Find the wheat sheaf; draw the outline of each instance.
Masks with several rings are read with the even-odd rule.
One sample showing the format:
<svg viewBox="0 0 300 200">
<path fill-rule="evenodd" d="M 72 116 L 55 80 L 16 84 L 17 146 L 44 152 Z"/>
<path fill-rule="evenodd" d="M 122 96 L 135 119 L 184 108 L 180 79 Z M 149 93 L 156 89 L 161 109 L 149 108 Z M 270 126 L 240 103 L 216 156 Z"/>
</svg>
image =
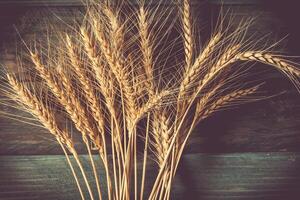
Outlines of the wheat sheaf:
<svg viewBox="0 0 300 200">
<path fill-rule="evenodd" d="M 262 84 L 255 81 L 242 81 L 250 74 L 254 62 L 269 66 L 279 71 L 289 79 L 299 91 L 300 70 L 294 63 L 271 51 L 272 46 L 260 45 L 255 41 L 246 37 L 249 23 L 242 23 L 234 29 L 230 24 L 225 27 L 224 23 L 218 24 L 206 43 L 197 39 L 197 32 L 189 0 L 182 0 L 170 8 L 162 7 L 162 2 L 154 5 L 142 2 L 132 5 L 128 2 L 117 4 L 89 1 L 85 4 L 86 12 L 81 22 L 70 25 L 72 30 L 55 32 L 56 38 L 48 36 L 48 40 L 43 42 L 34 41 L 32 45 L 26 45 L 22 54 L 17 56 L 16 62 L 20 69 L 30 71 L 28 79 L 6 70 L 7 85 L 0 90 L 16 103 L 3 103 L 26 111 L 54 136 L 63 149 L 75 179 L 82 199 L 107 199 L 112 200 L 147 199 L 151 200 L 162 199 L 170 199 L 171 188 L 181 156 L 189 138 L 197 124 L 219 110 L 235 105 L 261 99 L 256 93 Z M 86 170 L 82 164 L 69 129 L 60 123 L 56 113 L 59 109 L 79 132 L 87 149 L 94 177 L 92 181 L 86 175 Z M 147 181 L 147 167 L 154 166 L 158 170 L 154 181 Z M 93 154 L 98 154 L 106 177 L 100 177 Z M 69 156 L 75 157 L 75 164 L 70 160 Z M 79 176 L 83 176 L 83 184 L 79 180 Z"/>
</svg>

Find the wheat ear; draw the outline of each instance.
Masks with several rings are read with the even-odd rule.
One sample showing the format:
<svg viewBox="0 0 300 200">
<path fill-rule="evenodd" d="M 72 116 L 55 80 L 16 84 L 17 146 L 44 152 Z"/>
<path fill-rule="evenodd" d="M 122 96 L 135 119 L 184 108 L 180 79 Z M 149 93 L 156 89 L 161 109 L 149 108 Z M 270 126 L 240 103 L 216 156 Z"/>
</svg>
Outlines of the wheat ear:
<svg viewBox="0 0 300 200">
<path fill-rule="evenodd" d="M 197 106 L 196 113 L 196 117 L 198 122 L 208 117 L 219 109 L 223 107 L 236 100 L 252 94 L 256 92 L 259 87 L 258 86 L 243 90 L 238 90 L 233 92 L 218 99 L 211 104 L 207 109 L 203 109 L 203 105 L 198 103 Z"/>
<path fill-rule="evenodd" d="M 68 163 L 70 167 L 80 194 L 82 199 L 83 200 L 85 199 L 76 173 L 65 149 L 64 145 L 66 145 L 69 151 L 74 155 L 75 150 L 73 142 L 66 132 L 59 129 L 58 125 L 53 113 L 45 106 L 33 95 L 29 92 L 27 88 L 26 88 L 11 75 L 7 73 L 7 78 L 10 85 L 17 94 L 19 99 L 20 99 L 19 103 L 26 106 L 26 110 L 39 120 L 43 125 L 43 126 L 49 130 L 52 135 L 56 138 L 58 142 L 61 146 L 66 156 Z"/>
<path fill-rule="evenodd" d="M 96 135 L 96 133 L 92 130 L 87 117 L 83 117 L 79 114 L 85 114 L 85 112 L 76 96 L 72 91 L 71 82 L 62 70 L 57 72 L 60 72 L 61 78 L 66 91 L 70 93 L 70 95 L 66 95 L 64 91 L 58 83 L 54 76 L 52 72 L 45 68 L 41 62 L 37 54 L 31 53 L 31 59 L 40 75 L 46 82 L 48 86 L 59 101 L 64 107 L 78 130 L 83 134 L 82 137 L 88 149 L 89 149 L 89 145 L 87 135 L 89 135 L 98 148 L 103 148 L 100 141 L 100 137 Z M 86 185 L 88 189 L 91 198 L 94 199 L 92 191 L 89 183 L 86 177 L 83 169 L 79 160 L 79 156 L 75 157 L 77 162 L 84 177 Z M 91 159 L 92 164 L 95 169 L 92 158 Z M 73 152 L 76 153 L 76 151 Z"/>
<path fill-rule="evenodd" d="M 154 109 L 160 107 L 164 99 L 165 98 L 172 93 L 168 90 L 165 90 L 155 95 L 146 102 L 136 113 L 135 120 L 133 121 L 137 122 L 140 119 L 147 113 Z"/>
<path fill-rule="evenodd" d="M 52 112 L 48 109 L 34 96 L 20 83 L 13 76 L 9 74 L 7 74 L 7 78 L 9 82 L 9 83 L 13 89 L 17 94 L 20 100 L 25 106 L 29 108 L 28 111 L 34 116 L 39 119 L 39 120 L 50 132 L 59 141 L 68 147 L 68 149 L 73 149 L 73 143 L 71 139 L 59 129 L 54 116 Z"/>
<path fill-rule="evenodd" d="M 167 152 L 169 148 L 170 141 L 172 130 L 171 124 L 171 120 L 168 116 L 167 110 L 157 109 L 159 110 L 154 111 L 153 115 L 152 126 L 153 128 L 152 133 L 154 141 L 152 142 L 154 146 L 156 158 L 159 166 L 161 166 L 166 156 Z"/>
<path fill-rule="evenodd" d="M 234 45 L 226 50 L 226 51 L 208 71 L 205 75 L 203 79 L 200 80 L 192 96 L 197 96 L 202 89 L 213 79 L 216 78 L 217 74 L 234 62 L 237 60 L 235 57 L 240 47 L 240 45 Z"/>
<path fill-rule="evenodd" d="M 62 70 L 57 70 L 60 74 L 61 79 L 66 91 L 68 92 L 70 96 L 66 95 L 64 91 L 58 83 L 52 71 L 51 73 L 41 62 L 37 54 L 31 53 L 31 58 L 39 74 L 46 82 L 48 86 L 59 101 L 64 107 L 70 116 L 78 130 L 83 133 L 91 133 L 91 134 L 95 133 L 91 127 L 91 126 L 88 121 L 88 117 L 81 117 L 80 114 L 82 114 L 86 113 L 86 112 L 76 97 L 76 93 L 75 95 L 73 90 L 72 92 L 71 82 L 69 79 Z M 97 146 L 97 147 L 101 147 L 100 137 L 98 140 L 96 135 L 93 140 Z"/>
<path fill-rule="evenodd" d="M 92 68 L 95 73 L 98 84 L 100 88 L 101 92 L 105 99 L 105 101 L 110 112 L 114 112 L 115 114 L 114 103 L 114 96 L 116 88 L 115 89 L 114 82 L 114 77 L 109 68 L 108 70 L 104 63 L 101 63 L 101 61 L 99 57 L 96 53 L 95 48 L 93 48 L 92 41 L 86 29 L 85 28 L 81 28 L 81 34 L 84 46 L 88 56 L 92 63 Z M 96 33 L 100 34 L 99 32 Z"/>
<path fill-rule="evenodd" d="M 99 85 L 100 91 L 104 98 L 105 102 L 105 104 L 113 118 L 118 134 L 118 138 L 119 142 L 121 141 L 120 136 L 120 129 L 118 115 L 118 111 L 115 105 L 115 96 L 116 92 L 115 79 L 110 69 L 107 68 L 104 63 L 102 63 L 96 53 L 95 48 L 93 48 L 91 37 L 89 35 L 86 29 L 82 27 L 81 30 L 81 34 L 83 42 L 84 47 L 87 52 L 88 58 L 91 60 L 92 64 L 92 68 L 95 73 L 98 85 Z"/>
<path fill-rule="evenodd" d="M 261 62 L 266 64 L 271 65 L 280 70 L 288 72 L 288 73 L 296 75 L 298 77 L 300 77 L 300 70 L 296 68 L 284 60 L 276 56 L 269 53 L 266 53 L 254 51 L 249 51 L 242 53 L 237 56 L 240 60 L 249 61 L 256 61 Z"/>
<path fill-rule="evenodd" d="M 192 63 L 193 51 L 193 38 L 191 21 L 190 2 L 189 0 L 183 0 L 183 19 L 182 17 L 183 25 L 183 31 L 184 47 L 186 67 L 188 68 L 190 67 Z"/>
<path fill-rule="evenodd" d="M 78 77 L 78 78 L 80 82 L 83 87 L 83 91 L 86 97 L 86 99 L 90 104 L 90 108 L 92 112 L 93 118 L 97 121 L 100 134 L 104 134 L 104 114 L 102 108 L 102 107 L 93 87 L 91 81 L 87 75 L 87 73 L 78 57 L 77 53 L 76 55 L 76 50 L 69 36 L 67 35 L 66 37 L 67 47 L 69 58 L 72 64 L 73 69 Z"/>
<path fill-rule="evenodd" d="M 120 85 L 123 96 L 125 103 L 127 113 L 128 121 L 129 123 L 134 118 L 133 114 L 134 114 L 137 107 L 136 104 L 136 96 L 133 85 L 133 80 L 130 72 L 127 68 L 123 59 L 123 54 L 124 34 L 124 24 L 120 24 L 117 16 L 111 9 L 107 8 L 103 10 L 109 20 L 110 28 L 109 37 L 112 42 L 111 47 L 114 53 L 113 62 L 109 65 Z"/>
<path fill-rule="evenodd" d="M 142 59 L 145 72 L 147 79 L 145 82 L 147 88 L 150 95 L 154 95 L 154 88 L 153 63 L 152 59 L 153 55 L 153 48 L 151 44 L 151 39 L 149 31 L 149 24 L 147 19 L 148 15 L 148 11 L 147 13 L 142 5 L 139 10 L 138 21 L 140 40 L 141 50 L 143 55 L 143 59 Z"/>
<path fill-rule="evenodd" d="M 203 66 L 202 65 L 206 62 L 208 58 L 214 50 L 217 44 L 221 38 L 221 34 L 219 33 L 218 33 L 211 39 L 202 53 L 200 53 L 193 65 L 186 71 L 183 77 L 183 79 L 180 85 L 179 91 L 180 91 L 178 96 L 180 97 L 184 97 L 187 91 L 193 86 L 194 86 L 195 82 L 198 78 L 200 74 L 201 70 L 203 70 Z"/>
</svg>

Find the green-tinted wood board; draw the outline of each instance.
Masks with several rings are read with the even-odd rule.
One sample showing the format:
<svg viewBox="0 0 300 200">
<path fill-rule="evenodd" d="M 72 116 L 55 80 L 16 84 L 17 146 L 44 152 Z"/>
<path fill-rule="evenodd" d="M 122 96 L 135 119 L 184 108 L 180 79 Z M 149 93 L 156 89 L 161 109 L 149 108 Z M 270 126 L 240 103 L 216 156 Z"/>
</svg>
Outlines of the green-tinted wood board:
<svg viewBox="0 0 300 200">
<path fill-rule="evenodd" d="M 173 186 L 172 199 L 177 200 L 183 199 L 194 200 L 269 200 L 298 200 L 300 193 L 300 153 L 237 153 L 233 154 L 196 154 L 184 156 Z M 3 200 L 40 200 L 48 200 L 52 199 L 59 200 L 77 200 L 79 197 L 70 171 L 65 160 L 64 156 L 0 156 L 0 199 Z M 147 178 L 151 180 L 155 177 L 154 168 L 150 167 Z M 86 156 L 83 156 L 82 159 L 86 167 L 88 162 Z M 103 180 L 104 174 L 100 167 L 100 175 Z M 89 166 L 88 169 L 88 175 L 92 174 Z"/>
</svg>

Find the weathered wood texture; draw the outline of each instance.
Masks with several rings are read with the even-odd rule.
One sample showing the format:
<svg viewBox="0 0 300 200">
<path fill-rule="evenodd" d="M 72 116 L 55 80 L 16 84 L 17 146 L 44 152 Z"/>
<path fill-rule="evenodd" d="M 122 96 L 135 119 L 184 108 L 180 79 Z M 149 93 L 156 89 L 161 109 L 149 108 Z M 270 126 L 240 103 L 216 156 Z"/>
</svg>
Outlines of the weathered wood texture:
<svg viewBox="0 0 300 200">
<path fill-rule="evenodd" d="M 300 165 L 300 153 L 238 153 L 236 154 L 201 154 L 187 155 L 183 157 L 183 161 L 175 180 L 173 188 L 172 199 L 177 200 L 181 199 L 214 200 L 279 200 L 285 199 L 292 200 L 298 200 L 300 193 L 300 176 L 298 172 Z M 63 156 L 0 156 L 0 199 L 3 200 L 53 200 L 71 200 L 80 198 L 73 180 L 71 173 Z M 154 177 L 154 170 L 149 170 L 147 176 L 149 185 Z M 86 167 L 88 162 L 86 157 L 82 157 Z M 105 175 L 101 172 L 101 178 Z"/>
<path fill-rule="evenodd" d="M 266 89 L 278 92 L 286 90 L 287 93 L 275 98 L 258 103 L 242 106 L 235 110 L 220 113 L 202 123 L 194 134 L 188 149 L 192 152 L 236 152 L 259 151 L 300 151 L 300 107 L 299 103 L 300 97 L 291 85 L 278 73 L 273 71 L 269 78 L 269 84 Z M 62 3 L 50 9 L 39 4 L 39 7 L 33 7 L 40 1 L 21 1 L 27 4 L 26 8 L 21 8 L 16 1 L 2 1 L 0 25 L 1 29 L 0 33 L 0 42 L 14 49 L 14 40 L 11 36 L 14 31 L 11 24 L 16 23 L 23 37 L 33 37 L 38 34 L 42 36 L 45 32 L 45 20 L 49 20 L 55 23 L 61 23 L 53 13 L 61 14 L 63 20 L 72 21 L 74 12 L 80 8 L 71 6 L 67 3 L 73 1 L 54 1 Z M 51 136 L 44 129 L 17 122 L 6 118 L 0 114 L 0 154 L 61 154 L 61 150 Z M 291 29 L 286 22 L 289 18 L 285 18 L 279 15 L 275 10 L 260 4 L 239 3 L 232 2 L 224 7 L 230 8 L 233 16 L 235 17 L 234 23 L 238 23 L 240 19 L 250 17 L 257 17 L 256 24 L 248 30 L 252 34 L 256 34 L 261 37 L 271 32 L 270 36 L 274 42 L 289 33 Z M 205 4 L 194 1 L 194 13 L 202 27 L 201 20 L 205 21 L 210 20 L 210 16 L 215 15 L 220 7 L 218 4 L 210 3 Z M 294 38 L 299 36 L 295 31 L 291 33 L 291 39 L 279 46 L 286 51 L 291 51 L 295 55 L 300 55 L 300 49 L 295 47 L 297 42 Z M 19 19 L 23 16 L 29 16 L 29 20 L 23 21 Z M 1 106 L 1 111 L 8 111 L 7 107 Z M 22 115 L 22 112 L 14 111 L 13 114 Z M 78 143 L 79 151 L 84 148 Z M 209 27 L 204 24 L 204 28 Z M 265 67 L 261 65 L 257 67 Z"/>
</svg>

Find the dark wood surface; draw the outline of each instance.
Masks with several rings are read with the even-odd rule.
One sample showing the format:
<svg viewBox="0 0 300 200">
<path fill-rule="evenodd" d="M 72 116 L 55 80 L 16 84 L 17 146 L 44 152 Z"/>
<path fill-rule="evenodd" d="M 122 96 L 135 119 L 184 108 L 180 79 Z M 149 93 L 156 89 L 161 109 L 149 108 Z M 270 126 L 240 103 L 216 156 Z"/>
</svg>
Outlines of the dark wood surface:
<svg viewBox="0 0 300 200">
<path fill-rule="evenodd" d="M 288 200 L 298 200 L 300 193 L 300 176 L 298 172 L 300 168 L 300 153 L 237 153 L 235 154 L 201 154 L 187 155 L 183 157 L 183 161 L 175 180 L 171 199 L 178 200 L 184 199 L 193 200 L 279 200 L 285 199 Z M 72 200 L 80 198 L 73 180 L 71 173 L 63 156 L 0 156 L 0 199 L 3 200 Z M 149 180 L 153 179 L 155 174 L 153 169 L 147 172 Z M 87 157 L 83 156 L 82 158 L 87 168 Z M 102 170 L 99 175 L 103 178 Z"/>
<path fill-rule="evenodd" d="M 264 89 L 275 92 L 272 95 L 286 90 L 286 93 L 276 98 L 266 100 L 262 102 L 238 107 L 233 110 L 222 112 L 213 117 L 208 119 L 201 123 L 193 135 L 188 150 L 190 152 L 240 152 L 263 151 L 300 151 L 300 126 L 300 98 L 293 86 L 286 81 L 279 73 L 273 70 L 268 78 L 269 86 Z M 0 154 L 6 155 L 57 154 L 61 154 L 58 146 L 51 136 L 44 129 L 17 122 L 6 118 L 0 114 Z M 12 29 L 12 24 L 16 23 L 19 30 L 24 37 L 31 36 L 35 33 L 42 35 L 45 30 L 44 21 L 41 19 L 49 18 L 55 21 L 54 13 L 62 15 L 64 20 L 73 20 L 72 14 L 79 8 L 70 7 L 67 3 L 73 1 L 54 1 L 63 3 L 61 5 L 51 9 L 44 7 L 11 7 L 7 10 L 2 7 L 1 15 L 6 17 L 0 19 L 0 26 L 3 30 L 0 39 L 0 43 L 13 49 L 14 41 L 11 36 L 16 31 Z M 280 17 L 269 9 L 260 4 L 248 4 L 242 1 L 235 1 L 241 4 L 229 4 L 230 11 L 235 18 L 234 23 L 246 17 L 257 17 L 256 24 L 250 28 L 249 32 L 254 34 L 263 35 L 271 32 L 270 37 L 274 42 L 288 33 L 288 27 L 284 22 L 285 18 Z M 198 5 L 194 7 L 195 14 L 199 19 L 203 19 L 204 13 L 209 21 L 209 17 L 205 13 L 212 13 L 216 11 L 216 7 L 211 3 Z M 6 1 L 7 6 L 22 2 L 30 4 L 30 3 L 39 1 Z M 279 47 L 286 51 L 290 50 L 289 40 L 287 40 Z M 0 106 L 1 111 L 8 111 L 7 106 Z M 21 111 L 13 111 L 12 114 L 23 115 Z M 27 21 L 23 17 L 23 23 L 21 19 L 23 15 L 27 16 Z M 78 146 L 80 153 L 82 148 L 78 142 Z M 0 63 L 5 63 L 2 58 Z M 0 1 L 4 5 L 5 1 Z M 258 68 L 264 67 L 260 65 Z"/>
<path fill-rule="evenodd" d="M 300 116 L 299 101 L 300 97 L 296 94 L 286 94 L 276 98 L 267 100 L 262 102 L 244 105 L 231 110 L 221 112 L 206 120 L 199 125 L 193 134 L 187 149 L 188 153 L 203 152 L 231 152 L 284 151 L 300 151 Z M 2 117 L 0 120 L 0 155 L 4 155 L 61 154 L 59 146 L 50 134 L 45 129 L 16 121 Z M 84 147 L 80 144 L 79 134 L 73 133 L 76 139 L 79 152 L 84 152 Z M 17 112 L 19 116 L 23 112 Z M 2 106 L 1 109 L 8 109 Z"/>
</svg>

